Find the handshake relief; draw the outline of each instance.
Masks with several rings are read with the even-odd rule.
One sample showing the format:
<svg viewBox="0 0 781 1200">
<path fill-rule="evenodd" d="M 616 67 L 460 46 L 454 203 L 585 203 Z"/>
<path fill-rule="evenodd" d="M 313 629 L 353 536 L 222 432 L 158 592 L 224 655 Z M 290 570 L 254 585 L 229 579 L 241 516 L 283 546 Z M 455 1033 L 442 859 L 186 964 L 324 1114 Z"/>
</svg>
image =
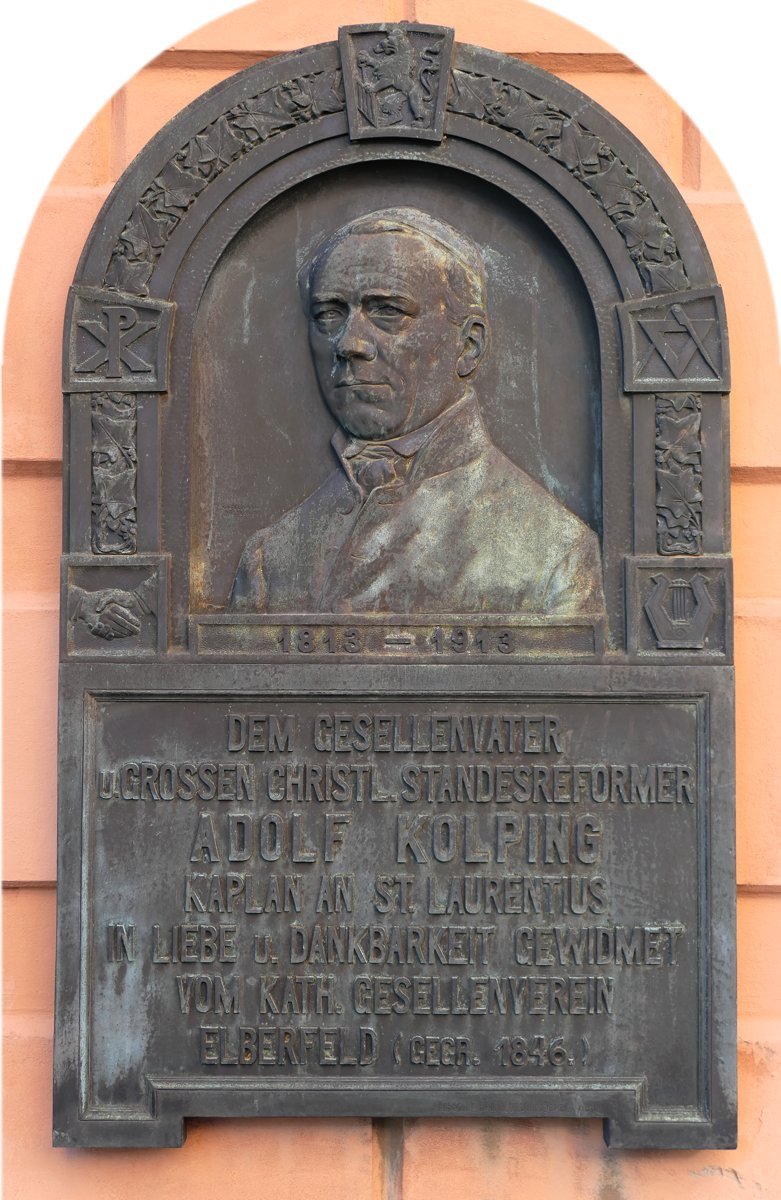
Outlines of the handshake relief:
<svg viewBox="0 0 781 1200">
<path fill-rule="evenodd" d="M 90 591 L 74 586 L 70 592 L 71 605 L 70 620 L 84 623 L 92 635 L 108 640 L 137 636 L 140 632 L 142 617 L 155 613 L 154 594 L 157 587 L 153 576 L 133 590 L 108 588 Z"/>
</svg>

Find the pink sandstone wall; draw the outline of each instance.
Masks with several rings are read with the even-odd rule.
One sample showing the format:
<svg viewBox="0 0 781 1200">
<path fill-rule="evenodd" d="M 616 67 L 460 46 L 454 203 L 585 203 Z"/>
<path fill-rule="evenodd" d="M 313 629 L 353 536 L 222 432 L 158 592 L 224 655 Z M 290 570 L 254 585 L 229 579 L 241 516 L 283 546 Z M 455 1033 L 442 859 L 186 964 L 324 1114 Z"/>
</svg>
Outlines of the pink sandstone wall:
<svg viewBox="0 0 781 1200">
<path fill-rule="evenodd" d="M 207 26 L 164 52 L 119 91 L 86 129 L 52 181 L 28 234 L 10 304 L 6 342 L 4 457 L 5 595 L 4 1055 L 6 1196 L 11 1200 L 199 1200 L 259 1194 L 278 1200 L 427 1200 L 445 1194 L 451 1199 L 710 1200 L 741 1196 L 781 1198 L 781 1161 L 775 1149 L 781 1115 L 778 928 L 781 920 L 781 845 L 773 818 L 781 798 L 781 739 L 773 734 L 781 672 L 781 555 L 768 557 L 768 548 L 781 546 L 781 412 L 775 326 L 767 275 L 746 212 L 717 159 L 672 99 L 612 48 L 579 28 L 519 0 L 335 0 L 300 0 L 294 5 L 252 4 Z M 524 57 L 569 81 L 609 109 L 643 141 L 680 187 L 704 234 L 726 295 L 733 363 L 732 444 L 738 698 L 739 1149 L 735 1152 L 607 1152 L 597 1121 L 414 1120 L 376 1124 L 368 1120 L 271 1120 L 192 1122 L 184 1149 L 141 1152 L 52 1150 L 50 1132 L 55 924 L 57 605 L 61 491 L 60 339 L 66 291 L 90 225 L 116 179 L 162 123 L 210 86 L 264 56 L 334 37 L 339 23 L 405 18 L 456 25 L 456 38 Z M 40 333 L 34 357 L 24 350 L 32 316 Z"/>
</svg>

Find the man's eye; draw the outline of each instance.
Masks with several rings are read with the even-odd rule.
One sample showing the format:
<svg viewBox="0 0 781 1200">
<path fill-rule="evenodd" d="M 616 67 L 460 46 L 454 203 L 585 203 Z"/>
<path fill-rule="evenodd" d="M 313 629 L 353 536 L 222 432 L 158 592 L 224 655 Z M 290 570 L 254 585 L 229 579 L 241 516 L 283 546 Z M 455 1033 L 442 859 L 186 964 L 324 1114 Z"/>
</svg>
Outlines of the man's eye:
<svg viewBox="0 0 781 1200">
<path fill-rule="evenodd" d="M 406 311 L 397 305 L 389 302 L 383 302 L 372 305 L 370 309 L 372 316 L 388 318 L 401 318 L 409 315 Z"/>
<path fill-rule="evenodd" d="M 322 308 L 315 311 L 313 315 L 316 322 L 321 328 L 332 328 L 343 321 L 344 315 L 338 308 L 333 307 L 329 308 Z"/>
</svg>

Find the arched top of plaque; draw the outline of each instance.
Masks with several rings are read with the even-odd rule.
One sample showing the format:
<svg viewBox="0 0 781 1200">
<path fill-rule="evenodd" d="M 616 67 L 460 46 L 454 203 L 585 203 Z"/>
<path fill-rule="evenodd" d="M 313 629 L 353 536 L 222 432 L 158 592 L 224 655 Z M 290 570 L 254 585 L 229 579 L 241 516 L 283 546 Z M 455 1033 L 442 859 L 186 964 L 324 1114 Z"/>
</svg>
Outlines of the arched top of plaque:
<svg viewBox="0 0 781 1200">
<path fill-rule="evenodd" d="M 620 122 L 582 93 L 543 70 L 503 54 L 453 42 L 453 31 L 443 27 L 405 24 L 343 27 L 338 40 L 258 63 L 210 90 L 166 125 L 129 167 L 99 214 L 77 270 L 76 281 L 136 295 L 164 297 L 158 279 L 169 285 L 171 275 L 157 270 L 184 215 L 194 214 L 210 200 L 218 178 L 222 200 L 255 172 L 304 146 L 346 136 L 353 142 L 379 138 L 416 143 L 409 153 L 433 155 L 446 138 L 485 145 L 543 177 L 581 212 L 603 242 L 622 245 L 639 279 L 636 288 L 621 276 L 627 297 L 705 287 L 715 283 L 712 265 L 687 205 L 658 163 Z M 396 50 L 376 51 L 384 37 Z"/>
<path fill-rule="evenodd" d="M 82 415 L 70 417 L 70 514 L 67 544 L 77 574 L 99 564 L 105 580 L 121 556 L 147 555 L 156 597 L 170 594 L 170 611 L 145 649 L 158 654 L 170 640 L 204 653 L 208 644 L 230 652 L 230 639 L 216 638 L 214 613 L 227 608 L 277 611 L 514 612 L 570 630 L 546 641 L 546 654 L 600 657 L 608 650 L 660 659 L 694 651 L 724 660 L 729 651 L 721 408 L 706 403 L 707 395 L 728 390 L 728 356 L 722 299 L 703 240 L 681 196 L 653 157 L 616 119 L 580 92 L 538 68 L 482 48 L 455 44 L 449 28 L 404 23 L 343 27 L 337 40 L 262 62 L 213 88 L 164 127 L 132 164 L 104 204 L 78 266 L 66 317 L 63 388 Z M 490 433 L 521 471 L 552 495 L 535 509 L 540 538 L 559 547 L 544 567 L 552 583 L 532 601 L 531 572 L 519 563 L 515 591 L 497 583 L 482 593 L 443 582 L 440 603 L 431 589 L 369 588 L 357 579 L 301 599 L 273 592 L 267 562 L 277 556 L 281 574 L 288 568 L 267 536 L 255 544 L 249 535 L 261 525 L 286 537 L 280 517 L 304 500 L 305 486 L 237 514 L 237 542 L 225 537 L 208 564 L 204 547 L 215 544 L 213 516 L 203 516 L 191 484 L 197 474 L 209 484 L 218 467 L 192 441 L 210 368 L 199 366 L 199 328 L 220 262 L 261 213 L 275 214 L 281 196 L 325 194 L 337 176 L 366 182 L 368 169 L 385 171 L 397 206 L 407 180 L 413 208 L 431 211 L 432 179 L 463 190 L 463 199 L 433 215 L 453 225 L 473 194 L 488 207 L 499 194 L 545 238 L 551 273 L 574 271 L 586 302 L 581 318 L 600 393 L 594 412 L 585 381 L 580 399 L 566 400 L 566 381 L 545 399 L 549 422 L 561 428 L 572 416 L 577 452 L 538 430 L 541 446 L 533 448 L 522 420 L 505 445 L 491 427 L 490 405 L 480 396 Z M 112 644 L 95 616 L 90 632 L 67 636 L 68 653 L 130 653 L 135 632 Z M 141 488 L 137 463 L 160 446 L 159 486 Z M 525 512 L 536 504 L 513 476 L 504 482 Z M 245 485 L 238 477 L 216 501 L 230 510 Z M 539 320 L 533 354 L 550 355 Z M 252 653 L 245 631 L 232 648 Z M 401 574 L 420 573 L 420 563 L 401 564 Z M 532 268 L 520 291 L 535 292 Z M 222 444 L 225 432 L 215 425 L 208 436 Z M 579 349 L 570 347 L 573 381 Z M 155 395 L 169 397 L 161 417 Z"/>
</svg>

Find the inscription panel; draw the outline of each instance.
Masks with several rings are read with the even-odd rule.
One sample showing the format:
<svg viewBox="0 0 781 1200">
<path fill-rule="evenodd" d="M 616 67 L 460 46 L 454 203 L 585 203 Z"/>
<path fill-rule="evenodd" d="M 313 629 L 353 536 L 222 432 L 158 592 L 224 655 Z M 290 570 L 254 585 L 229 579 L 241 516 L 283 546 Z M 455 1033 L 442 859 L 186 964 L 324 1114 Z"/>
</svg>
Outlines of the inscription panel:
<svg viewBox="0 0 781 1200">
<path fill-rule="evenodd" d="M 400 698 L 260 698 L 93 700 L 84 797 L 88 902 L 82 957 L 92 965 L 82 998 L 88 1067 L 82 1100 L 88 1116 L 148 1114 L 150 1077 L 171 1088 L 200 1081 L 281 1090 L 289 1080 L 381 1087 L 406 1080 L 523 1087 L 553 1080 L 563 1085 L 633 1080 L 650 1108 L 702 1108 L 696 1044 L 703 990 L 697 865 L 705 796 L 701 751 L 702 699 Z"/>
</svg>

